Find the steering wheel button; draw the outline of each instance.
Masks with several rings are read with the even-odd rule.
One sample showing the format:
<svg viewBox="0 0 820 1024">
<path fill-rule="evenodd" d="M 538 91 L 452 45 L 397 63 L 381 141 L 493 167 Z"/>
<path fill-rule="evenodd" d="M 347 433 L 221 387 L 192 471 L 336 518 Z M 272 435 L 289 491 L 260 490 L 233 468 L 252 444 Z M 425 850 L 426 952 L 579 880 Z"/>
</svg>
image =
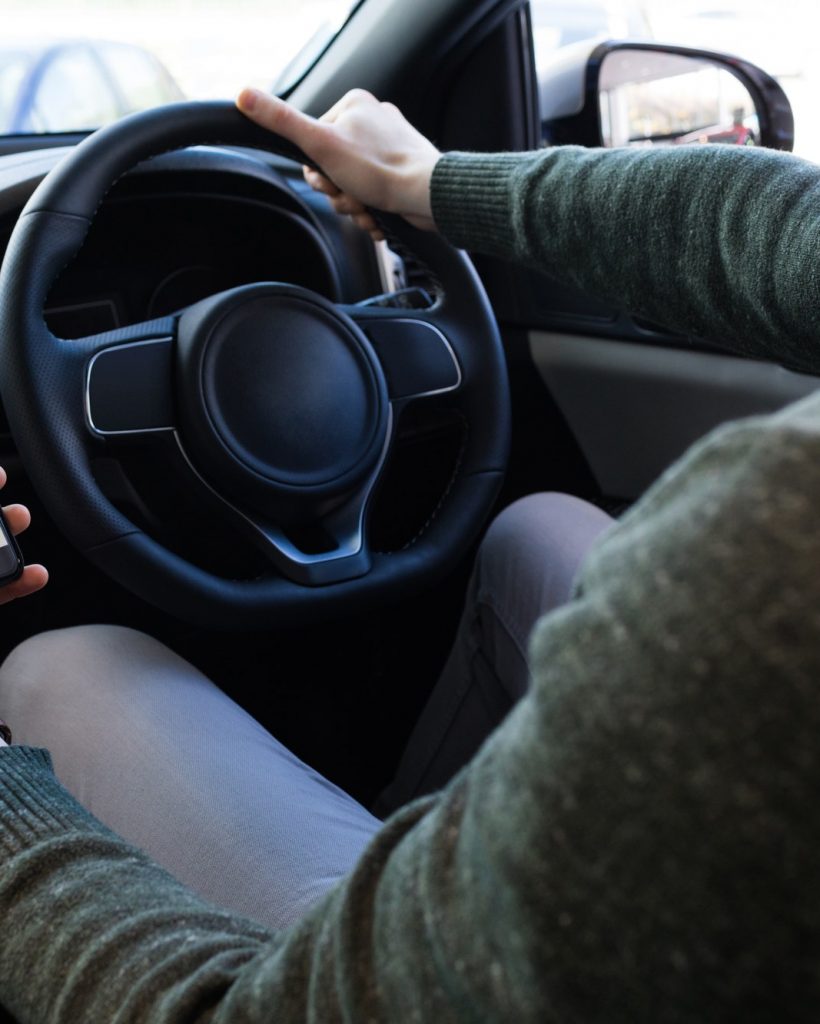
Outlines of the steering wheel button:
<svg viewBox="0 0 820 1024">
<path fill-rule="evenodd" d="M 88 424 L 96 434 L 120 434 L 174 429 L 174 410 L 171 379 L 172 339 L 166 338 L 111 347 L 97 354 L 89 363 L 86 384 L 86 413 Z"/>
<path fill-rule="evenodd" d="M 452 349 L 443 334 L 435 327 L 422 321 L 410 319 L 391 319 L 366 322 L 362 324 L 378 355 L 386 376 L 390 398 L 395 399 L 439 394 L 457 389 L 461 382 L 461 371 Z"/>
</svg>

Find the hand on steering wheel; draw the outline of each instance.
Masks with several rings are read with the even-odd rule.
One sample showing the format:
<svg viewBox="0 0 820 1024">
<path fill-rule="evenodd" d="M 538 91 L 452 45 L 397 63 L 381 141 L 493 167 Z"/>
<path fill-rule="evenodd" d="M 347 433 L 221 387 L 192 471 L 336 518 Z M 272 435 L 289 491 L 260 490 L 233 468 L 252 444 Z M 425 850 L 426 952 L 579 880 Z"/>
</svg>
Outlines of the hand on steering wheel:
<svg viewBox="0 0 820 1024">
<path fill-rule="evenodd" d="M 327 195 L 337 213 L 347 215 L 377 240 L 384 239 L 383 231 L 369 210 L 374 209 L 399 215 L 419 229 L 435 230 L 430 203 L 430 180 L 440 153 L 432 143 L 413 128 L 394 104 L 380 102 L 364 89 L 351 90 L 319 120 L 312 119 L 277 97 L 247 88 L 238 95 L 237 107 L 257 124 L 297 145 L 322 171 L 306 166 L 304 170 L 306 180 L 314 189 Z"/>
</svg>

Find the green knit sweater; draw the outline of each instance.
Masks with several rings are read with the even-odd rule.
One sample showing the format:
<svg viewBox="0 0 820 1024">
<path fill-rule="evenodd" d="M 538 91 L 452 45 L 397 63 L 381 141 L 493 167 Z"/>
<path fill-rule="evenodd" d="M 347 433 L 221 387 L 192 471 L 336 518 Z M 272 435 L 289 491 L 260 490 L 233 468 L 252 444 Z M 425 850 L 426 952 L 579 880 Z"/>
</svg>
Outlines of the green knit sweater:
<svg viewBox="0 0 820 1024">
<path fill-rule="evenodd" d="M 0 750 L 0 998 L 22 1022 L 422 1022 L 676 1022 L 817 1020 L 820 1000 L 820 737 L 820 400 L 813 397 L 781 413 L 725 426 L 695 447 L 592 550 L 575 600 L 540 622 L 531 648 L 536 685 L 446 791 L 406 807 L 384 825 L 353 872 L 296 925 L 278 934 L 204 903 L 83 811 L 55 780 L 46 753 L 21 747 Z M 820 169 L 784 155 L 718 147 L 600 152 L 568 148 L 521 155 L 447 155 L 432 180 L 434 215 L 443 232 L 457 244 L 542 267 L 645 315 L 746 352 L 820 371 Z"/>
</svg>

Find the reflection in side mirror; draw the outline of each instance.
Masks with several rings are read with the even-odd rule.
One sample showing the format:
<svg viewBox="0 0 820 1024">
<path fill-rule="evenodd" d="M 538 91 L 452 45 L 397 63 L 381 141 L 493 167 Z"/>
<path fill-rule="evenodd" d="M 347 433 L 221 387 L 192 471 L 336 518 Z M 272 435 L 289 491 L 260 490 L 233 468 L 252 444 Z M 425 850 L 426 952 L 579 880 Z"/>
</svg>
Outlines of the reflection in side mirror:
<svg viewBox="0 0 820 1024">
<path fill-rule="evenodd" d="M 709 143 L 756 145 L 760 140 L 760 124 L 754 99 L 743 83 L 727 68 L 694 56 L 639 49 L 621 49 L 607 53 L 600 66 L 599 93 L 602 144 L 606 146 L 637 146 Z"/>
<path fill-rule="evenodd" d="M 650 145 L 701 142 L 717 142 L 792 150 L 794 138 L 794 120 L 789 100 L 779 83 L 763 70 L 741 58 L 720 53 L 651 42 L 603 41 L 590 40 L 565 47 L 539 68 L 538 81 L 542 145 L 578 144 L 588 146 Z"/>
</svg>

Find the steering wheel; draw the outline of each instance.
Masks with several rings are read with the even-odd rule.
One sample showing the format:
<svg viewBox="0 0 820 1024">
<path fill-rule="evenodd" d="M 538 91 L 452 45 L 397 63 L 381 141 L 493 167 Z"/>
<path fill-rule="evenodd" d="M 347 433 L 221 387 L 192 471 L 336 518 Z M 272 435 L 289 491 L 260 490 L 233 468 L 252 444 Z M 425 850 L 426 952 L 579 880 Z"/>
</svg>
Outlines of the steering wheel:
<svg viewBox="0 0 820 1024">
<path fill-rule="evenodd" d="M 488 299 L 468 259 L 435 234 L 418 231 L 398 218 L 389 218 L 389 231 L 428 268 L 442 287 L 433 307 L 417 310 L 339 305 L 301 287 L 263 282 L 223 291 L 167 317 L 72 341 L 55 337 L 44 324 L 44 303 L 55 277 L 80 248 L 108 188 L 136 164 L 165 152 L 197 144 L 232 145 L 266 150 L 307 163 L 295 146 L 251 123 L 228 102 L 177 103 L 127 117 L 87 138 L 45 178 L 22 210 L 0 271 L 0 391 L 17 449 L 42 501 L 62 533 L 95 564 L 134 593 L 178 617 L 205 624 L 244 628 L 299 623 L 364 607 L 425 587 L 452 568 L 478 534 L 498 493 L 508 451 L 511 419 L 504 354 Z M 142 530 L 108 499 L 94 476 L 94 460 L 135 439 L 162 432 L 179 447 L 192 487 L 206 490 L 235 524 L 266 553 L 269 571 L 254 579 L 226 579 L 191 563 Z M 424 531 L 404 549 L 386 553 L 373 550 L 368 537 L 368 507 L 389 455 L 397 418 L 405 406 L 447 392 L 468 427 L 456 471 Z M 293 538 L 306 523 L 319 543 L 301 544 Z"/>
</svg>

